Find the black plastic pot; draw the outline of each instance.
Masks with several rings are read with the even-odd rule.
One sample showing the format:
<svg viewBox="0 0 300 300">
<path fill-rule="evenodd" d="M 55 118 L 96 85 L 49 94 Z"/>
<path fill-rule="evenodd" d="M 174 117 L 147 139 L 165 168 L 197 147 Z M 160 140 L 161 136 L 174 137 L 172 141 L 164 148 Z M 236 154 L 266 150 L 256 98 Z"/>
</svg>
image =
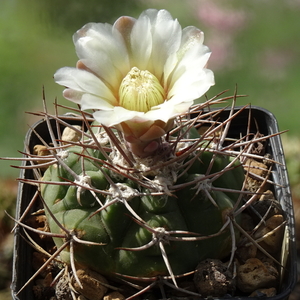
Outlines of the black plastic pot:
<svg viewBox="0 0 300 300">
<path fill-rule="evenodd" d="M 272 180 L 277 184 L 274 188 L 275 199 L 278 199 L 287 217 L 287 224 L 284 237 L 282 251 L 281 263 L 284 267 L 282 272 L 280 288 L 276 296 L 267 299 L 272 300 L 287 299 L 293 289 L 297 281 L 297 261 L 293 207 L 290 188 L 280 136 L 278 135 L 268 139 L 267 151 L 279 164 L 274 165 L 272 175 Z M 32 290 L 32 284 L 30 284 L 19 294 L 17 294 L 25 283 L 34 273 L 31 264 L 33 251 L 24 238 L 23 229 L 19 226 L 15 231 L 13 272 L 12 285 L 12 293 L 13 299 L 20 300 L 35 300 Z M 256 133 L 258 127 L 260 132 L 265 135 L 269 135 L 278 132 L 278 124 L 273 114 L 266 110 L 258 107 L 252 107 L 244 110 L 233 120 L 229 132 L 229 137 L 239 137 L 241 132 L 245 135 L 250 115 L 250 131 Z M 50 136 L 48 131 L 46 122 L 43 120 L 35 124 L 32 129 L 28 131 L 25 141 L 31 151 L 35 145 L 41 143 L 37 134 L 43 137 L 46 142 L 50 142 Z M 31 200 L 36 190 L 34 186 L 20 182 L 19 187 L 16 212 L 16 219 L 19 219 Z M 22 170 L 19 177 L 34 179 L 32 170 Z M 230 111 L 226 110 L 217 116 L 220 119 L 225 119 L 228 115 Z M 82 121 L 74 119 L 67 121 L 73 125 L 81 125 Z M 242 299 L 253 300 L 258 298 L 241 297 L 225 298 L 220 299 Z M 54 129 L 56 125 L 56 121 L 51 120 Z"/>
</svg>

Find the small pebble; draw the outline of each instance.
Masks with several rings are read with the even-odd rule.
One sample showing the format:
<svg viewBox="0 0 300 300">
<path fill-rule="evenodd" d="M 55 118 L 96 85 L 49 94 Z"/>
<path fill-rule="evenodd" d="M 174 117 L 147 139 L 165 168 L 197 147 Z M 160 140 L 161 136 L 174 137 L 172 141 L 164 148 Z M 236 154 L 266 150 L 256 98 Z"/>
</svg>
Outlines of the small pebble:
<svg viewBox="0 0 300 300">
<path fill-rule="evenodd" d="M 116 291 L 109 293 L 108 295 L 104 296 L 103 300 L 124 300 L 125 298 L 122 294 Z"/>
<path fill-rule="evenodd" d="M 258 243 L 268 252 L 268 253 L 273 254 L 277 253 L 281 251 L 283 235 L 284 233 L 284 225 L 278 228 L 277 227 L 284 223 L 284 217 L 281 215 L 275 215 L 271 217 L 256 231 L 256 232 L 254 236 L 255 239 L 262 238 L 265 234 L 266 238 L 265 236 L 262 241 Z M 274 232 L 270 233 L 273 229 L 277 228 Z"/>
<path fill-rule="evenodd" d="M 265 264 L 257 258 L 249 258 L 245 264 L 239 266 L 237 274 L 237 279 L 238 277 L 237 284 L 238 288 L 243 292 L 250 293 L 258 289 L 275 287 L 279 276 L 278 272 L 272 265 Z"/>
<path fill-rule="evenodd" d="M 233 277 L 231 271 L 228 269 L 226 264 L 222 263 L 222 261 L 215 259 L 206 259 L 197 266 L 194 276 L 194 283 L 199 293 L 204 297 L 212 296 L 213 297 L 221 297 L 229 293 L 234 290 L 234 280 L 231 278 Z"/>
<path fill-rule="evenodd" d="M 68 142 L 77 142 L 82 138 L 82 134 L 81 133 L 77 131 L 72 128 L 68 127 L 66 127 L 63 131 L 62 135 L 62 139 L 64 142 L 64 144 L 68 144 Z M 75 125 L 73 127 L 81 131 L 81 126 Z"/>
<path fill-rule="evenodd" d="M 106 279 L 101 275 L 93 271 L 85 269 L 86 270 L 80 269 L 76 271 L 76 273 L 81 284 L 82 284 L 83 288 L 82 290 L 81 288 L 74 278 L 73 279 L 73 285 L 76 291 L 80 293 L 90 300 L 102 300 L 103 296 L 106 294 L 108 289 L 102 283 L 106 284 L 108 283 Z"/>
</svg>

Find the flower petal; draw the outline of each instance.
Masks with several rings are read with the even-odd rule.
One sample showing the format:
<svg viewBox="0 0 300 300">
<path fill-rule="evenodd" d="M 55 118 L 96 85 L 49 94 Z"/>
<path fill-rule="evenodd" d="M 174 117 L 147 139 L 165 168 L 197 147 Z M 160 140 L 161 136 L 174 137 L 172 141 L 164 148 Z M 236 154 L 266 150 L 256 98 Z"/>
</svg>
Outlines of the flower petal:
<svg viewBox="0 0 300 300">
<path fill-rule="evenodd" d="M 146 70 L 148 65 L 152 50 L 152 45 L 151 26 L 150 21 L 148 16 L 145 15 L 140 17 L 134 25 L 130 34 L 130 53 L 135 55 L 131 55 L 131 66 L 137 66 L 141 70 Z"/>
<path fill-rule="evenodd" d="M 110 25 L 109 24 L 89 23 L 74 34 L 73 38 L 76 50 L 78 56 L 86 66 L 101 78 L 105 83 L 110 85 L 114 89 L 116 89 L 126 74 L 129 67 L 129 60 L 126 46 L 121 34 Z"/>
<path fill-rule="evenodd" d="M 102 124 L 109 127 L 129 120 L 134 120 L 147 121 L 143 119 L 144 113 L 142 112 L 130 111 L 122 107 L 118 106 L 117 106 L 110 110 L 103 110 L 94 112 L 93 116 L 96 120 L 97 121 Z"/>
<path fill-rule="evenodd" d="M 84 93 L 79 91 L 73 90 L 68 88 L 64 90 L 63 93 L 64 98 L 65 98 L 78 104 L 81 104 L 81 100 Z"/>
<path fill-rule="evenodd" d="M 91 109 L 110 110 L 114 107 L 112 104 L 107 101 L 103 100 L 104 99 L 100 97 L 95 95 L 87 94 L 87 93 L 83 95 L 81 99 L 81 109 L 84 110 Z"/>
<path fill-rule="evenodd" d="M 187 50 L 191 48 L 195 45 L 202 45 L 204 40 L 204 33 L 199 29 L 193 26 L 188 26 L 182 30 L 182 38 L 180 47 L 180 51 L 178 52 L 179 58 L 183 56 Z"/>
<path fill-rule="evenodd" d="M 167 102 L 173 103 L 180 102 L 184 102 L 194 100 L 202 96 L 214 83 L 214 76 L 212 71 L 208 69 L 202 69 L 201 71 L 197 70 L 194 72 L 187 72 L 181 75 L 175 83 L 171 90 L 169 92 L 168 97 L 172 98 Z"/>
<path fill-rule="evenodd" d="M 145 15 L 149 20 L 151 25 L 152 47 L 151 58 L 148 63 L 147 70 L 154 74 L 159 80 L 162 80 L 163 73 L 164 69 L 164 65 L 168 58 L 171 54 L 176 52 L 179 48 L 181 40 L 181 27 L 177 20 L 174 20 L 168 11 L 162 10 L 149 9 L 144 12 L 140 16 L 135 25 L 137 27 L 144 17 Z M 142 32 L 138 35 L 142 36 Z"/>
<path fill-rule="evenodd" d="M 105 83 L 92 73 L 85 70 L 67 67 L 59 69 L 54 75 L 54 78 L 57 83 L 67 87 L 72 90 L 79 92 L 87 93 L 92 95 L 96 95 L 103 100 L 113 105 L 117 105 L 117 101 L 111 90 L 104 84 Z M 93 108 L 97 109 L 98 107 L 96 101 Z M 84 103 L 81 104 L 84 105 Z"/>
<path fill-rule="evenodd" d="M 210 55 L 210 51 L 209 48 L 203 45 L 203 40 L 204 36 L 202 31 L 197 28 L 191 26 L 184 29 L 183 28 L 182 41 L 179 51 L 176 54 L 178 61 L 172 72 L 166 72 L 165 76 L 165 80 L 168 84 L 170 90 L 173 86 L 176 81 L 184 74 L 197 72 L 197 70 L 201 72 L 201 71 L 206 65 Z M 170 61 L 173 58 L 169 58 Z"/>
<path fill-rule="evenodd" d="M 156 120 L 160 120 L 166 123 L 170 120 L 174 119 L 174 118 L 180 114 L 187 112 L 189 108 L 193 103 L 193 101 L 180 102 L 180 103 L 175 104 L 169 101 L 166 101 L 166 102 L 149 111 L 144 115 L 146 119 L 155 121 Z"/>
</svg>

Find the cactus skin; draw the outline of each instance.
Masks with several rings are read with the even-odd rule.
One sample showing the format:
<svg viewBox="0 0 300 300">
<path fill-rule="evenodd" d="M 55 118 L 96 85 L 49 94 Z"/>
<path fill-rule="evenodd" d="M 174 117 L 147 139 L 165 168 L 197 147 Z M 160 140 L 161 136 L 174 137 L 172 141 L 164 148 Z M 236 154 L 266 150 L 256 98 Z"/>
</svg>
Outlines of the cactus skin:
<svg viewBox="0 0 300 300">
<path fill-rule="evenodd" d="M 74 243 L 74 256 L 76 263 L 90 268 L 102 274 L 112 277 L 117 273 L 137 277 L 151 277 L 159 275 L 169 275 L 158 244 L 139 251 L 124 249 L 146 246 L 153 238 L 153 233 L 136 221 L 122 202 L 117 202 L 93 215 L 100 206 L 90 191 L 83 188 L 80 192 L 80 204 L 78 200 L 76 185 L 65 185 L 49 184 L 49 182 L 63 182 L 67 180 L 73 182 L 75 178 L 61 165 L 52 165 L 45 173 L 43 179 L 48 184 L 41 184 L 42 195 L 47 205 L 56 218 L 67 230 L 76 232 L 77 237 L 83 240 L 100 243 L 104 245 L 90 245 L 79 243 Z M 163 228 L 168 231 L 186 231 L 191 233 L 186 235 L 177 233 L 170 236 L 191 237 L 198 233 L 201 237 L 217 233 L 225 222 L 226 214 L 231 211 L 237 200 L 238 193 L 223 192 L 212 189 L 208 191 L 218 206 L 216 207 L 203 191 L 197 191 L 192 184 L 173 193 L 173 196 L 147 194 L 148 190 L 124 178 L 124 185 L 130 185 L 138 189 L 144 195 L 133 197 L 128 203 L 138 216 L 152 228 Z M 176 276 L 194 270 L 197 264 L 205 258 L 221 258 L 226 256 L 230 253 L 232 240 L 228 227 L 220 235 L 196 241 L 164 241 L 164 247 L 173 272 Z M 92 188 L 103 190 L 108 190 L 110 186 L 102 171 L 111 172 L 104 168 L 100 172 L 97 160 L 93 161 L 93 157 L 103 159 L 99 150 L 89 150 L 89 159 L 78 156 L 84 150 L 79 146 L 73 146 L 68 149 L 68 156 L 62 161 L 77 174 L 90 176 Z M 213 166 L 209 169 L 210 161 L 213 156 L 212 152 L 204 151 L 184 176 L 174 184 L 178 184 L 195 180 L 201 176 L 221 171 L 232 160 L 224 155 L 216 155 Z M 213 182 L 213 186 L 230 189 L 241 190 L 244 179 L 243 167 L 236 160 L 233 167 Z M 46 209 L 47 216 L 51 232 L 62 234 L 62 230 Z M 67 262 L 70 260 L 69 247 L 61 253 L 61 259 Z M 110 195 L 106 198 L 100 193 L 96 194 L 104 204 L 111 200 Z M 65 242 L 60 238 L 53 238 L 58 248 Z"/>
</svg>

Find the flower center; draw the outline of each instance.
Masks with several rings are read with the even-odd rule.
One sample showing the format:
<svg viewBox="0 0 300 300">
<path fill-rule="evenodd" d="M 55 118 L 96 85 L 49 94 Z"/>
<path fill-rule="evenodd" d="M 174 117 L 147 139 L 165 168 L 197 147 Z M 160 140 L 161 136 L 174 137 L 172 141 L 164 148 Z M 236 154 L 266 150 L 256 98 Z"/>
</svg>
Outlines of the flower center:
<svg viewBox="0 0 300 300">
<path fill-rule="evenodd" d="M 133 67 L 128 73 L 121 83 L 119 91 L 120 105 L 121 106 L 129 110 L 143 112 L 149 111 L 152 107 L 163 103 L 165 99 L 165 93 L 163 88 L 157 78 L 147 70 L 140 70 L 136 67 Z"/>
</svg>

